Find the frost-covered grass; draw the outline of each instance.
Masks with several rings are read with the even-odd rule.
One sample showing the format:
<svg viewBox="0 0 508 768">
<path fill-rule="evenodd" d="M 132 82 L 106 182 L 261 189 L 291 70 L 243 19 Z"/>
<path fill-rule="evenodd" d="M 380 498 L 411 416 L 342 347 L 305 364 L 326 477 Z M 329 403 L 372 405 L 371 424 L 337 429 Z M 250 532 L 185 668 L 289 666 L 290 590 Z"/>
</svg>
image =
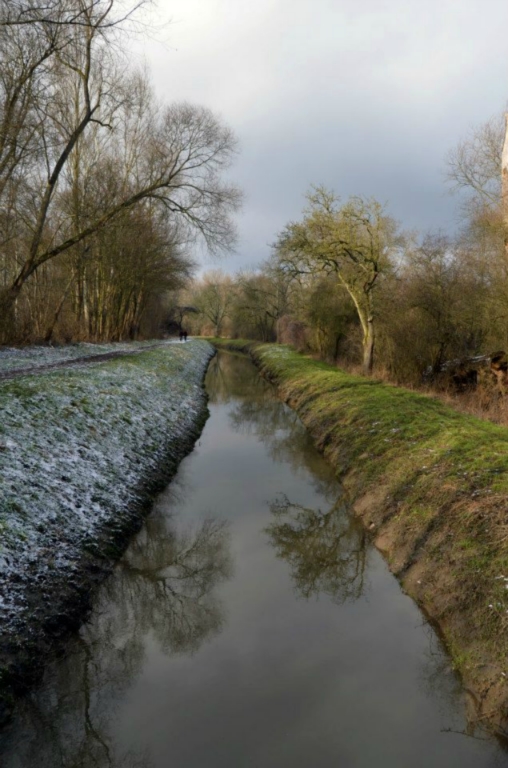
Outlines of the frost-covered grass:
<svg viewBox="0 0 508 768">
<path fill-rule="evenodd" d="M 83 357 L 91 357 L 104 354 L 129 352 L 151 346 L 157 342 L 151 341 L 143 341 L 139 342 L 122 342 L 102 344 L 80 343 L 60 347 L 42 346 L 33 346 L 18 348 L 0 347 L 0 374 L 12 371 L 39 367 L 73 360 Z"/>
<path fill-rule="evenodd" d="M 30 589 L 36 584 L 51 602 L 54 579 L 69 578 L 76 572 L 80 555 L 97 547 L 97 537 L 105 526 L 121 528 L 122 520 L 140 499 L 140 490 L 146 479 L 158 472 L 162 462 L 180 459 L 189 445 L 189 436 L 203 418 L 205 399 L 201 381 L 213 348 L 205 341 L 192 341 L 183 345 L 169 344 L 92 366 L 57 370 L 41 376 L 28 374 L 0 384 L 0 607 L 1 635 L 13 627 L 30 626 Z M 51 350 L 52 354 L 69 354 L 73 350 Z M 101 351 L 111 351 L 112 345 L 103 345 Z M 79 356 L 83 356 L 83 345 L 79 345 Z"/>
</svg>

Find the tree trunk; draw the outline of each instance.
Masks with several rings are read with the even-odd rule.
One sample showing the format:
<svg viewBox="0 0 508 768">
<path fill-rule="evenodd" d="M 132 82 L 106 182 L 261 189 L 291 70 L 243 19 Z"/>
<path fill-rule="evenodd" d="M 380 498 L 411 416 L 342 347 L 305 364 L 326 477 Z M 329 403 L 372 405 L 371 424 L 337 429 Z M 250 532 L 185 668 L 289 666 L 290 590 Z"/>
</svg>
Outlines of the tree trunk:
<svg viewBox="0 0 508 768">
<path fill-rule="evenodd" d="M 17 294 L 14 295 L 8 287 L 0 293 L 0 344 L 5 344 L 11 342 L 15 339 L 16 325 L 16 306 Z"/>
<path fill-rule="evenodd" d="M 371 315 L 367 320 L 367 330 L 363 340 L 363 370 L 366 375 L 371 375 L 373 370 L 374 358 L 374 344 L 375 340 L 374 331 L 374 318 Z"/>
<path fill-rule="evenodd" d="M 508 112 L 505 115 L 505 137 L 502 154 L 502 210 L 504 234 L 504 243 L 505 257 L 508 264 Z"/>
<path fill-rule="evenodd" d="M 374 283 L 366 284 L 363 290 L 363 297 L 360 298 L 355 290 L 344 280 L 343 276 L 339 274 L 339 282 L 348 292 L 355 306 L 362 329 L 363 333 L 362 348 L 363 346 L 363 371 L 365 375 L 372 375 L 374 359 L 374 342 L 375 338 L 374 329 L 374 319 L 373 296 L 372 294 Z"/>
<path fill-rule="evenodd" d="M 50 343 L 52 339 L 53 333 L 61 312 L 70 290 L 74 281 L 74 275 L 72 275 L 66 287 L 49 326 L 44 339 L 45 343 Z"/>
</svg>

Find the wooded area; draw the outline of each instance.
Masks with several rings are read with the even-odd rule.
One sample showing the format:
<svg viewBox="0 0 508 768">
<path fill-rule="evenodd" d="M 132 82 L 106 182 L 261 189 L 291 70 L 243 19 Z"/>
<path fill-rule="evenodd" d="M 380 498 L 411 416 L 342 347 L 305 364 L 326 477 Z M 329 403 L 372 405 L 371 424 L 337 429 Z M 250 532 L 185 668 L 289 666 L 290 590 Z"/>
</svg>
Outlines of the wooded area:
<svg viewBox="0 0 508 768">
<path fill-rule="evenodd" d="M 486 357 L 508 348 L 508 151 L 503 118 L 491 120 L 465 136 L 447 158 L 448 182 L 458 194 L 462 223 L 457 234 L 408 232 L 378 200 L 357 196 L 343 200 L 325 186 L 311 186 L 300 219 L 283 224 L 263 265 L 231 276 L 216 269 L 195 278 L 198 241 L 214 254 L 229 252 L 236 242 L 232 215 L 239 206 L 242 194 L 224 176 L 238 149 L 232 131 L 208 109 L 188 104 L 161 104 L 154 95 L 147 72 L 130 67 L 124 50 L 132 35 L 143 34 L 142 13 L 149 0 L 0 0 L 0 342 L 7 343 L 99 341 L 158 336 L 184 328 L 187 332 L 287 342 L 301 350 L 405 384 L 417 385 L 446 368 L 446 361 Z"/>
<path fill-rule="evenodd" d="M 192 271 L 191 246 L 200 238 L 213 253 L 230 249 L 235 239 L 230 215 L 241 199 L 238 190 L 221 178 L 236 152 L 236 141 L 230 130 L 208 109 L 187 104 L 163 105 L 156 100 L 146 73 L 128 67 L 124 47 L 130 35 L 140 32 L 136 22 L 147 0 L 129 4 L 116 0 L 0 0 L 0 277 L 1 341 L 8 342 L 123 339 L 139 335 L 158 335 L 167 310 L 168 293 L 181 287 Z"/>
<path fill-rule="evenodd" d="M 447 174 L 451 189 L 458 194 L 462 223 L 455 237 L 439 232 L 417 233 L 405 231 L 378 201 L 355 196 L 342 202 L 331 189 L 311 187 L 301 219 L 288 223 L 277 235 L 268 260 L 259 269 L 232 277 L 215 272 L 204 276 L 187 296 L 187 302 L 202 311 L 187 320 L 193 331 L 291 343 L 299 349 L 351 367 L 361 365 L 366 373 L 373 372 L 394 382 L 415 385 L 433 381 L 439 373 L 466 374 L 469 364 L 480 368 L 497 351 L 508 348 L 508 273 L 506 180 L 508 176 L 508 150 L 503 148 L 505 126 L 503 118 L 489 121 L 467 135 L 447 157 Z M 212 287 L 216 305 L 223 295 L 221 324 L 216 324 L 210 315 Z M 489 374 L 484 380 L 490 385 L 494 379 Z"/>
</svg>

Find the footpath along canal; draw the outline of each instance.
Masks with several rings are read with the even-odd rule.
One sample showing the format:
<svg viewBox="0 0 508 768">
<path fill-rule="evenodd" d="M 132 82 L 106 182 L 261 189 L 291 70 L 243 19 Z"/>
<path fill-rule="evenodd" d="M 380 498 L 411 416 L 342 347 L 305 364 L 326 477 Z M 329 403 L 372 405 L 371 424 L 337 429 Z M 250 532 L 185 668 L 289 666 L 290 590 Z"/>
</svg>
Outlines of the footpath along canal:
<svg viewBox="0 0 508 768">
<path fill-rule="evenodd" d="M 279 400 L 248 359 L 221 351 L 211 362 L 207 376 L 210 416 L 195 450 L 182 463 L 176 477 L 156 502 L 152 513 L 99 593 L 91 619 L 67 645 L 66 654 L 48 667 L 42 685 L 19 705 L 14 720 L 0 738 L 0 765 L 4 768 L 291 768 L 481 768 L 508 765 L 508 753 L 503 744 L 467 723 L 468 700 L 435 633 L 392 575 L 356 520 L 349 514 L 332 469 L 320 457 L 296 415 Z"/>
</svg>

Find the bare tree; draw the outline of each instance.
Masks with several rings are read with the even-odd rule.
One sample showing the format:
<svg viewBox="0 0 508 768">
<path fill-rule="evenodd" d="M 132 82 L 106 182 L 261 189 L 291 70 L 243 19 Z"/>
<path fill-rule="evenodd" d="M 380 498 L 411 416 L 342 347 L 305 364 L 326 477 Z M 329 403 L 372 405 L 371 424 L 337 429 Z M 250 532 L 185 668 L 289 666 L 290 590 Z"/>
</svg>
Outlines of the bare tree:
<svg viewBox="0 0 508 768">
<path fill-rule="evenodd" d="M 10 11 L 6 0 L 0 0 L 3 13 L 0 33 L 7 44 L 0 103 L 0 202 L 8 202 L 0 219 L 5 258 L 9 263 L 0 300 L 5 320 L 27 282 L 37 271 L 63 253 L 72 252 L 78 274 L 91 238 L 118 218 L 141 205 L 162 210 L 182 243 L 188 244 L 201 237 L 210 251 L 229 250 L 236 239 L 230 215 L 240 203 L 239 191 L 221 178 L 237 150 L 233 134 L 210 110 L 185 104 L 162 107 L 155 102 L 145 75 L 124 75 L 116 64 L 115 36 L 129 14 L 118 0 L 51 0 L 46 6 L 17 2 L 17 16 Z M 137 9 L 143 3 L 135 3 L 129 10 Z"/>
<path fill-rule="evenodd" d="M 469 242 L 474 240 L 478 251 L 488 249 L 492 273 L 491 280 L 493 285 L 500 286 L 504 283 L 504 294 L 508 277 L 508 115 L 500 115 L 471 131 L 448 156 L 447 176 L 454 189 L 464 193 L 464 210 L 467 217 Z"/>
<path fill-rule="evenodd" d="M 446 173 L 447 179 L 451 186 L 452 191 L 462 193 L 462 210 L 471 232 L 480 231 L 487 232 L 495 240 L 504 239 L 505 254 L 508 259 L 508 210 L 506 168 L 508 168 L 505 119 L 500 116 L 491 119 L 482 125 L 470 131 L 448 155 Z"/>
<path fill-rule="evenodd" d="M 372 373 L 374 358 L 375 330 L 374 291 L 380 275 L 388 269 L 391 251 L 399 244 L 400 240 L 394 220 L 385 214 L 382 206 L 377 201 L 354 197 L 341 206 L 335 195 L 322 187 L 317 187 L 307 197 L 309 202 L 302 221 L 289 224 L 279 235 L 275 248 L 281 265 L 296 275 L 309 275 L 326 274 L 335 275 L 340 286 L 347 291 L 355 306 L 363 333 L 363 365 L 366 373 Z"/>
<path fill-rule="evenodd" d="M 493 204 L 498 204 L 501 190 L 501 165 L 504 130 L 504 120 L 496 116 L 477 128 L 471 130 L 465 138 L 459 142 L 455 148 L 449 152 L 447 159 L 447 178 L 454 190 L 463 190 Z"/>
<path fill-rule="evenodd" d="M 501 162 L 501 180 L 502 202 L 502 210 L 504 234 L 504 247 L 505 257 L 508 263 L 508 114 L 505 114 L 505 131 Z"/>
<path fill-rule="evenodd" d="M 102 69 L 105 65 L 111 36 L 126 16 L 114 16 L 119 3 L 114 0 L 51 0 L 45 4 L 29 0 L 0 0 L 0 201 L 10 214 L 3 217 L 0 241 L 5 248 L 18 236 L 18 249 L 12 261 L 14 274 L 4 288 L 2 299 L 4 313 L 11 306 L 26 280 L 38 268 L 40 251 L 46 247 L 48 239 L 48 219 L 62 172 L 76 144 L 92 122 L 100 122 L 100 109 L 104 94 Z M 63 106 L 72 80 L 77 87 L 76 104 L 70 121 Z"/>
<path fill-rule="evenodd" d="M 218 270 L 214 270 L 205 274 L 201 280 L 196 285 L 192 293 L 193 300 L 193 304 L 207 319 L 212 325 L 216 336 L 220 337 L 222 332 L 224 323 L 230 312 L 234 298 L 234 284 L 232 279 Z"/>
</svg>

